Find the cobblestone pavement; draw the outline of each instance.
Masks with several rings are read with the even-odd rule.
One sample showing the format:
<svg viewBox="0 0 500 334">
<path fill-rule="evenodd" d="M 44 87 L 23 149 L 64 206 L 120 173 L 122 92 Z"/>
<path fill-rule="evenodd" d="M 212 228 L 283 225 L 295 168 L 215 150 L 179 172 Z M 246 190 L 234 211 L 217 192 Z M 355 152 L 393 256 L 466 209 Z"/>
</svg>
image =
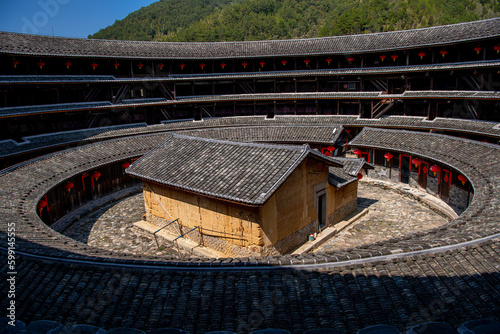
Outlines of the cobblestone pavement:
<svg viewBox="0 0 500 334">
<path fill-rule="evenodd" d="M 444 224 L 449 220 L 415 199 L 385 186 L 373 185 L 366 182 L 360 182 L 358 192 L 358 205 L 368 207 L 369 213 L 347 229 L 334 236 L 315 251 L 326 251 L 347 248 L 403 236 L 410 233 L 434 228 Z M 158 256 L 178 256 L 174 246 L 160 243 L 160 251 L 153 236 L 134 228 L 133 223 L 141 220 L 145 212 L 142 193 L 138 193 L 124 199 L 113 202 L 83 217 L 64 232 L 65 235 L 98 248 L 134 254 L 144 254 Z"/>
<path fill-rule="evenodd" d="M 361 218 L 348 228 L 329 239 L 326 243 L 314 251 L 324 251 L 337 250 L 365 245 L 394 238 L 399 238 L 414 232 L 423 231 L 435 228 L 447 223 L 450 219 L 442 214 L 436 212 L 428 206 L 420 202 L 414 197 L 387 187 L 366 182 L 359 182 L 358 191 L 358 206 L 369 208 L 368 214 Z"/>
<path fill-rule="evenodd" d="M 139 255 L 144 254 L 158 256 L 177 256 L 177 252 L 163 245 L 159 250 L 153 236 L 138 230 L 133 224 L 142 219 L 145 211 L 142 192 L 118 201 L 114 201 L 98 210 L 83 217 L 69 228 L 64 231 L 64 234 L 74 239 L 102 249 L 110 250 Z"/>
</svg>

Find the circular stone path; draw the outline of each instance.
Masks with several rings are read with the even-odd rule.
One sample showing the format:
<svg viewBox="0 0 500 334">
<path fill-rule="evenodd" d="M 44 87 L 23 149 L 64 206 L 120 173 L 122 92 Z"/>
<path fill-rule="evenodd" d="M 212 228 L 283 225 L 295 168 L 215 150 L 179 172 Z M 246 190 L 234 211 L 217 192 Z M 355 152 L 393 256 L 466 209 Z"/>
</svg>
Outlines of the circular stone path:
<svg viewBox="0 0 500 334">
<path fill-rule="evenodd" d="M 358 206 L 368 208 L 368 214 L 356 221 L 347 228 L 331 238 L 314 251 L 327 251 L 354 247 L 404 236 L 411 233 L 432 229 L 447 223 L 450 219 L 442 214 L 435 211 L 414 197 L 388 187 L 361 181 L 358 188 Z M 64 234 L 74 239 L 102 249 L 140 255 L 149 255 L 171 257 L 178 257 L 176 248 L 161 241 L 159 249 L 153 236 L 136 228 L 133 223 L 141 220 L 145 212 L 142 192 L 111 203 L 85 216 L 64 231 Z"/>
</svg>

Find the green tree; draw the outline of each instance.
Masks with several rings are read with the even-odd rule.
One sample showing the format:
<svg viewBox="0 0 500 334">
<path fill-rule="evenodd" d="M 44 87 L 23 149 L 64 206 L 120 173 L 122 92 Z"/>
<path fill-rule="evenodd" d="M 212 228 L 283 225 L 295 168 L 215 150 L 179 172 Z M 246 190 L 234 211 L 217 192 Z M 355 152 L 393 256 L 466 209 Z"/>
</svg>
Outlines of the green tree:
<svg viewBox="0 0 500 334">
<path fill-rule="evenodd" d="M 176 41 L 228 41 L 303 38 L 378 32 L 426 27 L 495 17 L 500 14 L 499 0 L 444 0 L 440 1 L 430 0 L 162 0 L 132 13 L 125 18 L 89 37 L 114 39 Z"/>
</svg>

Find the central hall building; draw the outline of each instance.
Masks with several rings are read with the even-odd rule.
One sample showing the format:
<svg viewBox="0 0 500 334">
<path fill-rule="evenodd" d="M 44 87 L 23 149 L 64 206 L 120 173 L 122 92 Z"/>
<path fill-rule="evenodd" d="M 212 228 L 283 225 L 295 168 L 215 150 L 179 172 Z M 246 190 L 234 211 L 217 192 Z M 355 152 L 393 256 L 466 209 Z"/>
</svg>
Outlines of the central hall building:
<svg viewBox="0 0 500 334">
<path fill-rule="evenodd" d="M 192 137 L 174 134 L 158 147 L 135 162 L 125 172 L 142 180 L 147 220 L 164 228 L 169 233 L 178 236 L 190 231 L 189 238 L 228 257 L 283 254 L 306 242 L 309 234 L 317 232 L 323 227 L 334 224 L 357 208 L 357 175 L 362 168 L 371 168 L 363 159 L 346 160 L 328 157 L 306 145 L 292 146 L 234 142 Z"/>
</svg>

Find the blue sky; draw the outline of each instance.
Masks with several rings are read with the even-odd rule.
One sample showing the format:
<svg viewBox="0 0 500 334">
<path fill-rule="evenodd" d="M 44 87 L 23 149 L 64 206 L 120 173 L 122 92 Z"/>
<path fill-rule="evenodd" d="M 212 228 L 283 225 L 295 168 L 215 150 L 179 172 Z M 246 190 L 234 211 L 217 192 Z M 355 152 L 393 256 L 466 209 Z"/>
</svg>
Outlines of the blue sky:
<svg viewBox="0 0 500 334">
<path fill-rule="evenodd" d="M 122 19 L 130 13 L 159 0 L 0 0 L 0 31 L 17 32 L 45 35 L 86 38 L 91 34 L 114 23 L 118 19 Z"/>
</svg>

